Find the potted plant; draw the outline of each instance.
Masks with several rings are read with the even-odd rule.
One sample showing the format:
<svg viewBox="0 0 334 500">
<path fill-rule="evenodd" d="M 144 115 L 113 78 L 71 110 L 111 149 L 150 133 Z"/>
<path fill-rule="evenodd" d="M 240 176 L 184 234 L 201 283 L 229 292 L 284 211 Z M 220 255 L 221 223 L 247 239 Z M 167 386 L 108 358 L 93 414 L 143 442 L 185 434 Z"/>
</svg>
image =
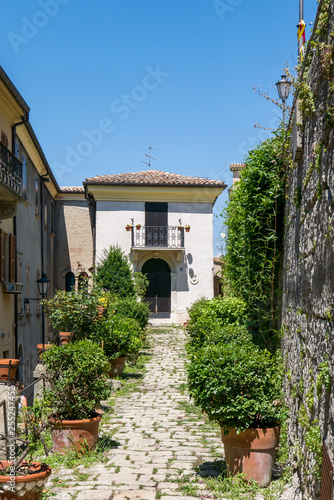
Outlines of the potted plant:
<svg viewBox="0 0 334 500">
<path fill-rule="evenodd" d="M 5 382 L 11 380 L 15 380 L 16 374 L 20 361 L 19 359 L 6 358 L 2 358 L 1 360 L 0 358 L 0 381 Z"/>
<path fill-rule="evenodd" d="M 185 225 L 185 231 L 188 232 L 190 231 L 190 225 Z"/>
<path fill-rule="evenodd" d="M 178 230 L 181 231 L 184 229 L 182 225 L 178 225 Z"/>
<path fill-rule="evenodd" d="M 86 337 L 89 332 L 94 329 L 94 322 L 98 315 L 97 303 L 98 301 L 98 295 L 83 288 L 82 290 L 78 291 L 67 292 L 63 290 L 57 290 L 53 298 L 49 300 L 44 300 L 43 303 L 47 315 L 50 319 L 53 327 L 58 330 L 62 345 L 67 344 L 71 340 L 73 336 L 78 340 Z"/>
<path fill-rule="evenodd" d="M 95 412 L 101 400 L 107 398 L 109 394 L 109 389 L 106 382 L 109 363 L 100 346 L 89 340 L 85 339 L 62 347 L 54 346 L 44 353 L 43 358 L 46 368 L 46 379 L 51 388 L 46 392 L 45 399 L 48 406 L 54 410 L 48 419 L 52 429 L 53 451 L 63 453 L 74 447 L 79 451 L 85 446 L 93 450 L 98 440 L 98 429 L 102 414 Z"/>
<path fill-rule="evenodd" d="M 115 313 L 115 310 L 109 310 L 108 314 L 104 321 L 99 321 L 98 328 L 92 338 L 97 343 L 103 346 L 103 350 L 110 362 L 109 376 L 113 378 L 122 374 L 125 366 L 126 359 L 128 354 L 138 352 L 142 345 L 141 335 L 141 331 L 137 321 L 133 319 L 124 317 Z"/>
<path fill-rule="evenodd" d="M 42 417 L 43 409 L 38 399 L 32 407 L 22 409 L 20 414 L 21 424 L 18 428 L 18 433 L 15 437 L 15 441 L 21 449 L 25 448 L 19 457 L 13 460 L 10 452 L 7 460 L 0 460 L 0 499 L 39 500 L 43 493 L 46 482 L 51 473 L 51 468 L 46 464 L 34 460 L 34 455 L 42 442 L 47 455 L 48 453 L 42 434 L 46 427 L 46 423 Z M 12 437 L 6 436 L 7 444 L 12 444 Z"/>
<path fill-rule="evenodd" d="M 46 344 L 37 344 L 38 358 L 41 359 L 42 359 L 43 353 L 53 345 L 54 344 L 48 343 Z"/>
<path fill-rule="evenodd" d="M 244 332 L 239 336 L 239 328 L 235 326 L 235 334 L 229 329 L 225 330 L 227 337 L 222 336 L 217 344 L 213 341 L 205 344 L 200 348 L 190 350 L 190 362 L 187 367 L 189 390 L 196 403 L 206 412 L 210 420 L 216 421 L 221 426 L 228 474 L 232 476 L 240 472 L 245 473 L 247 479 L 255 479 L 261 487 L 269 485 L 274 457 L 279 437 L 279 427 L 284 415 L 284 409 L 281 403 L 281 374 L 280 363 L 269 352 L 254 345 L 249 334 Z"/>
<path fill-rule="evenodd" d="M 129 224 L 128 223 L 125 227 L 126 231 L 132 231 L 133 227 L 133 225 Z"/>
<path fill-rule="evenodd" d="M 141 224 L 136 224 L 136 228 L 138 231 L 141 227 Z"/>
</svg>

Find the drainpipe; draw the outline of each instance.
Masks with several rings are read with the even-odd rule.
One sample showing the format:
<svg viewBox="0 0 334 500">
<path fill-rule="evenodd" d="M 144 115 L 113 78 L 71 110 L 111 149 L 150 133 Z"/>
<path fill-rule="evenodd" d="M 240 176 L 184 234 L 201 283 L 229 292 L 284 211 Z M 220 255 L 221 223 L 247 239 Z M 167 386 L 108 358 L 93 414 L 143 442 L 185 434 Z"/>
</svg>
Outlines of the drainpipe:
<svg viewBox="0 0 334 500">
<path fill-rule="evenodd" d="M 15 320 L 14 327 L 14 342 L 15 350 L 14 357 L 17 358 L 18 354 L 18 327 L 17 323 L 18 309 L 18 299 L 17 294 L 15 294 L 14 305 L 14 322 Z M 21 125 L 25 124 L 29 119 L 29 113 L 25 112 L 21 122 L 15 123 L 12 127 L 12 152 L 15 156 L 15 148 L 16 128 Z M 15 281 L 17 281 L 17 268 L 16 264 L 17 246 L 17 232 L 16 215 L 13 219 L 13 230 L 15 237 Z"/>
</svg>

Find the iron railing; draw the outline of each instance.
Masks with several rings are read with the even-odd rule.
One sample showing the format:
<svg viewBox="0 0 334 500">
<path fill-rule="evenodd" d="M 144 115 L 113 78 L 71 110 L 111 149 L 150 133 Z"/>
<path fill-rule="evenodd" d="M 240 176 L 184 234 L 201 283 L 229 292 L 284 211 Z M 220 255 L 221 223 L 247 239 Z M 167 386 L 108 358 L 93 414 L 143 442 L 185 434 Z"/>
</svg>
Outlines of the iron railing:
<svg viewBox="0 0 334 500">
<path fill-rule="evenodd" d="M 0 141 L 0 180 L 8 187 L 15 191 L 17 194 L 22 195 L 23 190 L 22 171 L 22 164 L 9 150 Z"/>
<path fill-rule="evenodd" d="M 177 249 L 184 248 L 184 227 L 180 228 L 177 226 L 134 226 L 132 232 L 132 248 L 166 248 Z"/>
</svg>

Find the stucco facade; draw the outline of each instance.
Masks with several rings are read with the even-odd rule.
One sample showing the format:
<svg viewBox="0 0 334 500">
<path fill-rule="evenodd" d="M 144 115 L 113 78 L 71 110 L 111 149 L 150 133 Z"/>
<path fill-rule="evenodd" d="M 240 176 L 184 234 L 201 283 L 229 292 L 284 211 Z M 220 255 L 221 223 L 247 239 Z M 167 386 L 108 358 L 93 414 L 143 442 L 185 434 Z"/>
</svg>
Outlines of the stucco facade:
<svg viewBox="0 0 334 500">
<path fill-rule="evenodd" d="M 187 308 L 199 297 L 213 298 L 214 292 L 213 252 L 213 206 L 217 197 L 226 186 L 222 183 L 201 179 L 154 171 L 146 171 L 132 174 L 131 180 L 124 185 L 127 174 L 119 174 L 122 181 L 121 186 L 115 176 L 107 176 L 106 182 L 99 183 L 99 178 L 88 179 L 85 184 L 86 193 L 95 205 L 95 263 L 98 263 L 103 251 L 113 245 L 119 246 L 129 258 L 135 272 L 142 272 L 146 263 L 152 259 L 161 260 L 168 264 L 170 271 L 170 310 L 161 312 L 156 308 L 151 317 L 160 321 L 182 323 L 187 317 Z M 166 206 L 164 229 L 160 226 L 156 228 L 146 227 L 147 203 Z M 147 238 L 152 230 L 165 231 L 166 240 L 153 242 Z M 137 182 L 137 177 L 145 175 L 145 182 Z M 126 225 L 133 225 L 132 231 L 126 231 Z M 189 232 L 185 231 L 185 226 L 190 226 Z M 164 174 L 163 179 L 159 179 L 160 174 Z M 141 227 L 137 229 L 138 223 Z"/>
</svg>

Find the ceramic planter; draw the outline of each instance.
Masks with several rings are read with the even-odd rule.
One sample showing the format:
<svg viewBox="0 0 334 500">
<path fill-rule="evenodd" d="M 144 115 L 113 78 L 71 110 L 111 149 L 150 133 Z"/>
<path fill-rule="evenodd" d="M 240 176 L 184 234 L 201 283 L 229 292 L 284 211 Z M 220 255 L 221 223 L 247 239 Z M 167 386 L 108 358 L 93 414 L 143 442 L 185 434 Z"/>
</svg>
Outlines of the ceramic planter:
<svg viewBox="0 0 334 500">
<path fill-rule="evenodd" d="M 73 333 L 71 332 L 59 332 L 60 339 L 61 343 L 61 345 L 67 345 L 70 341 L 73 335 Z"/>
<path fill-rule="evenodd" d="M 129 225 L 127 226 L 125 226 L 126 231 L 132 231 L 133 227 L 134 226 Z"/>
<path fill-rule="evenodd" d="M 190 226 L 185 226 L 185 231 L 188 232 L 190 231 Z"/>
<path fill-rule="evenodd" d="M 127 357 L 128 356 L 123 356 L 121 357 L 108 360 L 110 361 L 110 368 L 109 377 L 112 378 L 116 378 L 117 376 L 121 376 L 124 370 Z"/>
<path fill-rule="evenodd" d="M 53 452 L 57 453 L 65 454 L 74 449 L 78 450 L 76 451 L 85 450 L 87 446 L 91 451 L 95 448 L 98 440 L 98 432 L 100 421 L 102 417 L 102 414 L 96 412 L 95 416 L 89 419 L 75 420 L 60 420 L 54 415 L 49 416 L 48 420 L 52 428 L 52 434 Z"/>
<path fill-rule="evenodd" d="M 41 359 L 44 351 L 45 352 L 48 349 L 54 345 L 55 344 L 44 344 L 44 347 L 43 344 L 37 344 L 37 348 L 38 354 L 39 359 Z"/>
<path fill-rule="evenodd" d="M 20 360 L 18 359 L 2 358 L 4 359 L 0 359 L 0 381 L 8 381 L 14 379 L 15 379 L 16 374 L 18 366 L 19 366 Z M 9 365 L 11 366 L 10 371 L 10 377 L 9 374 Z"/>
<path fill-rule="evenodd" d="M 141 224 L 137 224 L 136 227 L 137 231 L 138 230 L 141 228 Z"/>
<path fill-rule="evenodd" d="M 229 431 L 228 435 L 224 435 L 222 428 L 221 433 L 225 451 L 225 457 L 228 475 L 233 476 L 239 473 L 245 473 L 248 480 L 252 479 L 258 482 L 260 487 L 265 487 L 269 485 L 271 481 L 272 469 L 274 461 L 275 453 L 278 443 L 280 430 L 277 426 L 276 428 L 258 429 L 247 429 L 239 434 L 233 429 Z"/>
<path fill-rule="evenodd" d="M 11 482 L 12 476 L 0 476 L 0 500 L 38 500 L 41 498 L 47 479 L 51 473 L 51 468 L 45 464 L 42 464 L 38 462 L 31 462 L 29 465 L 37 472 L 27 475 L 15 476 L 15 482 Z M 1 461 L 1 467 L 5 468 L 9 465 L 9 461 Z M 20 465 L 26 465 L 28 462 L 24 462 Z"/>
<path fill-rule="evenodd" d="M 183 230 L 183 226 L 178 226 L 178 230 L 181 231 Z"/>
</svg>

